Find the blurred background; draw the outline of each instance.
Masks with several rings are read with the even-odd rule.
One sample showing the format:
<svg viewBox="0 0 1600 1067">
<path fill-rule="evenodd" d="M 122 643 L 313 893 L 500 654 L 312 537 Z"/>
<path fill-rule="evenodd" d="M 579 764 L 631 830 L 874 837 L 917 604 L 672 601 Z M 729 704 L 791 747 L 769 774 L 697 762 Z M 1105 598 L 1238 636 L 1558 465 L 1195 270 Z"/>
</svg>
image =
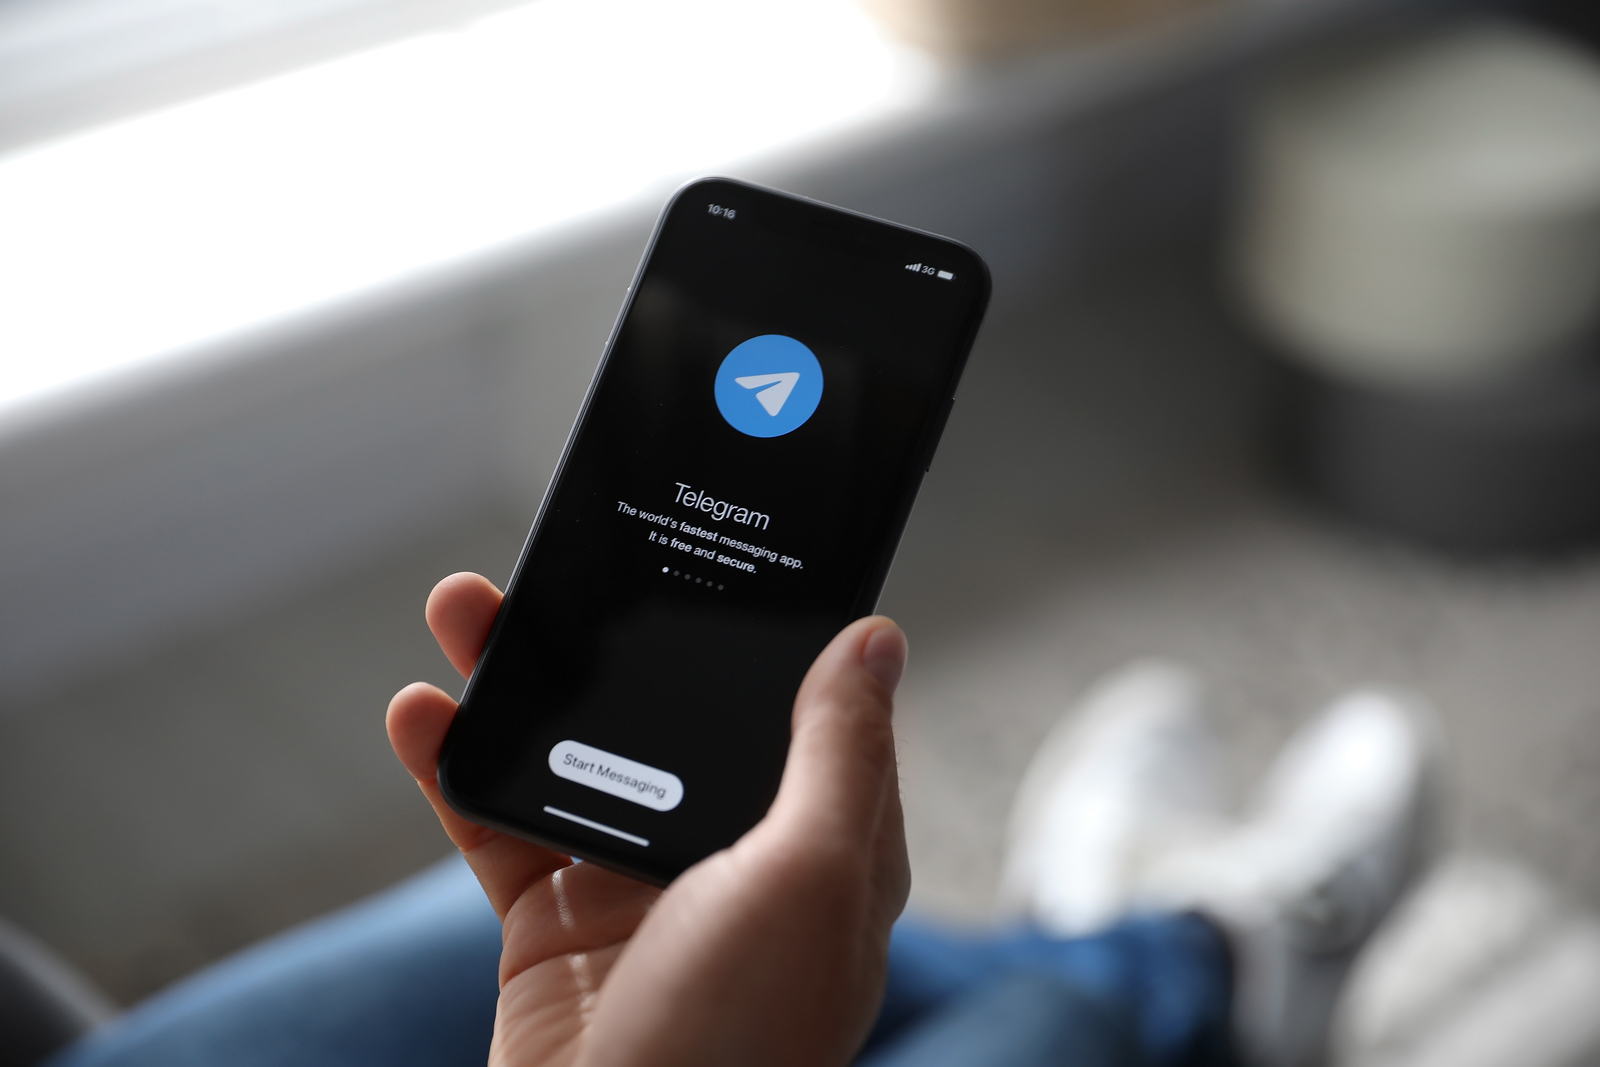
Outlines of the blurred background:
<svg viewBox="0 0 1600 1067">
<path fill-rule="evenodd" d="M 1242 795 L 1290 730 L 1344 689 L 1370 680 L 1412 686 L 1437 704 L 1448 732 L 1450 802 L 1440 863 L 1370 951 L 1347 1001 L 1335 1058 L 1348 1064 L 1600 1064 L 1600 525 L 1600 8 L 1586 0 L 231 0 L 0 0 L 0 917 L 56 950 L 123 1005 L 249 942 L 394 882 L 449 849 L 381 730 L 387 697 L 416 678 L 460 689 L 421 620 L 425 594 L 444 573 L 471 568 L 505 582 L 660 205 L 679 182 L 705 172 L 744 177 L 952 236 L 976 247 L 995 268 L 995 300 L 882 602 L 913 639 L 899 721 L 917 909 L 968 923 L 990 918 L 1007 808 L 1018 776 L 1055 718 L 1101 673 L 1148 653 L 1189 661 L 1214 683 Z"/>
</svg>

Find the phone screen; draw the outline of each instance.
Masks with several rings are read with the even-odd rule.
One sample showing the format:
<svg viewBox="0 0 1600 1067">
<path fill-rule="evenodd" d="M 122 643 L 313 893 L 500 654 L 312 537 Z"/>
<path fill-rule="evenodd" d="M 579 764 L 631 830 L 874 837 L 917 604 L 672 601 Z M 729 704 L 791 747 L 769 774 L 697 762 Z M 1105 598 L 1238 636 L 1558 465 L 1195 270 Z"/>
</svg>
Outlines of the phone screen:
<svg viewBox="0 0 1600 1067">
<path fill-rule="evenodd" d="M 810 663 L 840 628 L 873 610 L 988 298 L 988 272 L 977 255 L 955 242 L 741 183 L 708 179 L 681 189 L 661 219 L 446 742 L 440 780 L 448 800 L 468 817 L 660 883 L 742 835 L 766 812 L 783 770 L 795 693 Z"/>
</svg>

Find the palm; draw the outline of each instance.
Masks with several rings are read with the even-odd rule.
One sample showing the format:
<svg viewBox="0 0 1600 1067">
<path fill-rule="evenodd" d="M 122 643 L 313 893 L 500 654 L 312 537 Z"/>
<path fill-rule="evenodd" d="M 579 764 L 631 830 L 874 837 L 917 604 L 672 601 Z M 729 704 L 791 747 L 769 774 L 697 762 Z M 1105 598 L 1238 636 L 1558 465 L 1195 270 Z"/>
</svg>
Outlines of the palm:
<svg viewBox="0 0 1600 1067">
<path fill-rule="evenodd" d="M 664 893 L 642 883 L 471 823 L 444 804 L 435 778 L 438 750 L 457 706 L 445 692 L 420 683 L 401 691 L 390 705 L 389 732 L 397 753 L 428 797 L 451 839 L 463 851 L 504 924 L 500 998 L 491 1061 L 502 1064 L 629 1063 L 845 1063 L 862 1037 L 881 993 L 888 932 L 909 888 L 886 692 L 860 665 L 866 644 L 894 628 L 878 619 L 853 625 L 819 659 L 797 700 L 796 731 L 780 797 L 766 819 L 734 846 L 689 870 Z M 499 591 L 477 575 L 457 575 L 439 584 L 428 604 L 428 621 L 447 656 L 464 675 L 470 672 L 500 603 Z"/>
</svg>

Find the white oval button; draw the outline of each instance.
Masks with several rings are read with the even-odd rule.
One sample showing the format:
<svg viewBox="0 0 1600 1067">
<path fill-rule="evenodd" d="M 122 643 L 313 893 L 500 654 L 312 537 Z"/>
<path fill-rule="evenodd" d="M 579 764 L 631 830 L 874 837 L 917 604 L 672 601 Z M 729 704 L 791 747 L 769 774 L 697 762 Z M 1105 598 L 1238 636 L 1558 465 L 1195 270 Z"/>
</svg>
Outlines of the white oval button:
<svg viewBox="0 0 1600 1067">
<path fill-rule="evenodd" d="M 550 750 L 548 763 L 552 772 L 563 778 L 659 811 L 670 811 L 681 802 L 684 790 L 681 780 L 675 775 L 572 740 L 563 740 Z"/>
</svg>

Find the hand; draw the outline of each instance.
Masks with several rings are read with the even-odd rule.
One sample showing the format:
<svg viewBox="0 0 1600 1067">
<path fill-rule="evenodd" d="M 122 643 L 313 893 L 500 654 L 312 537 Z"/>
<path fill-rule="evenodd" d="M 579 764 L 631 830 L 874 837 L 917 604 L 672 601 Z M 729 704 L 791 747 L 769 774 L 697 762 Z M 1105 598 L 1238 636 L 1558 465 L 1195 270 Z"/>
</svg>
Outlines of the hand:
<svg viewBox="0 0 1600 1067">
<path fill-rule="evenodd" d="M 698 863 L 663 891 L 470 822 L 442 801 L 436 778 L 437 756 L 457 705 L 446 693 L 419 682 L 392 699 L 386 721 L 393 746 L 473 869 L 504 925 L 498 1009 L 490 1062 L 499 1065 L 846 1065 L 869 1030 L 882 996 L 890 928 L 904 906 L 909 886 L 891 718 L 892 698 L 907 655 L 904 634 L 889 619 L 873 616 L 848 626 L 822 652 L 804 679 L 793 710 L 791 746 L 777 798 L 765 818 L 735 845 Z M 502 595 L 483 577 L 459 573 L 439 583 L 428 600 L 425 617 L 449 660 L 464 675 L 470 673 L 498 609 Z"/>
</svg>

